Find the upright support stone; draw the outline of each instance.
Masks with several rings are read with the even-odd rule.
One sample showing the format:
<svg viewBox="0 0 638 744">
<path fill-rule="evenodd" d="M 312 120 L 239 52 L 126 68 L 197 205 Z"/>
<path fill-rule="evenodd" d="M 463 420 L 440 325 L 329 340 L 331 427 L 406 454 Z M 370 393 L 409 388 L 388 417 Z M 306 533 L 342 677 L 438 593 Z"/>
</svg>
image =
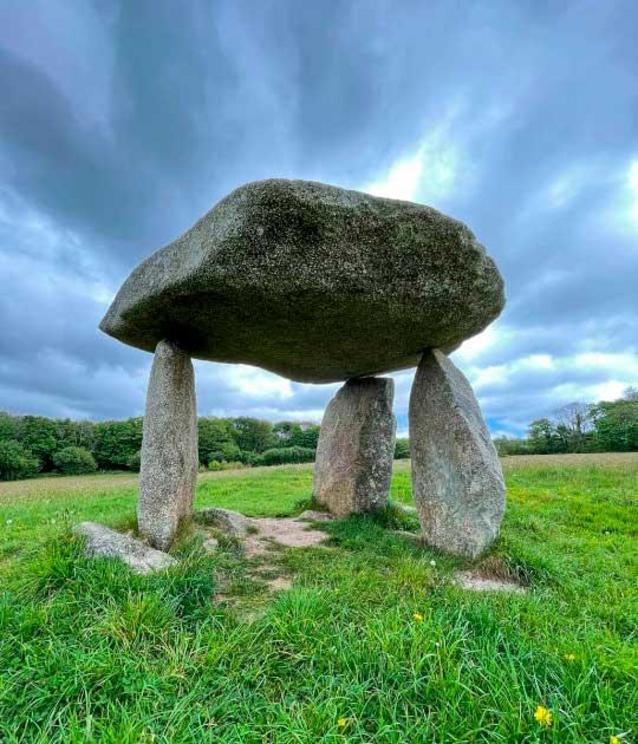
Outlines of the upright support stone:
<svg viewBox="0 0 638 744">
<path fill-rule="evenodd" d="M 413 495 L 418 511 L 426 543 L 443 551 L 474 559 L 496 538 L 505 508 L 505 489 L 500 463 L 470 384 L 464 376 L 441 351 L 424 352 L 416 374 L 410 398 L 409 417 Z"/>
<path fill-rule="evenodd" d="M 140 491 L 138 509 L 138 529 L 154 547 L 165 551 L 169 548 L 181 520 L 192 513 L 193 494 L 197 476 L 198 458 L 196 404 L 193 367 L 189 356 L 171 341 L 163 340 L 157 344 L 148 387 L 143 430 L 143 440 L 141 454 Z"/>
<path fill-rule="evenodd" d="M 352 513 L 369 512 L 383 507 L 387 504 L 392 470 L 396 424 L 392 409 L 394 383 L 392 379 L 368 377 L 349 380 L 340 389 L 328 405 L 323 420 L 318 444 L 314 474 L 313 495 L 316 502 L 327 507 L 334 515 L 345 516 Z"/>
</svg>

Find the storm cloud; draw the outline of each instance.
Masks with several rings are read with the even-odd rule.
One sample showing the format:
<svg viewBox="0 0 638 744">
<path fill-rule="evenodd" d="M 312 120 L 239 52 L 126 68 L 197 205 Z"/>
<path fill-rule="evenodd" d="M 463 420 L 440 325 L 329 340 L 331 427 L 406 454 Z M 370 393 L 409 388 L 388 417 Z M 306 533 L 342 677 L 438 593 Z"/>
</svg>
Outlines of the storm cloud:
<svg viewBox="0 0 638 744">
<path fill-rule="evenodd" d="M 316 3 L 275 0 L 91 2 L 3 0 L 0 13 L 0 408 L 20 413 L 99 418 L 131 416 L 142 412 L 150 356 L 101 335 L 96 325 L 121 281 L 144 256 L 178 236 L 228 191 L 246 181 L 275 176 L 313 179 L 427 203 L 468 223 L 498 263 L 506 279 L 508 306 L 496 324 L 460 349 L 454 358 L 474 383 L 493 432 L 521 433 L 529 421 L 570 401 L 615 397 L 638 380 L 637 306 L 638 252 L 638 8 L 634 2 L 427 2 L 412 0 L 326 0 Z M 304 386 L 246 366 L 197 364 L 200 413 L 317 420 L 336 386 Z M 412 373 L 396 374 L 399 429 L 404 429 Z"/>
</svg>

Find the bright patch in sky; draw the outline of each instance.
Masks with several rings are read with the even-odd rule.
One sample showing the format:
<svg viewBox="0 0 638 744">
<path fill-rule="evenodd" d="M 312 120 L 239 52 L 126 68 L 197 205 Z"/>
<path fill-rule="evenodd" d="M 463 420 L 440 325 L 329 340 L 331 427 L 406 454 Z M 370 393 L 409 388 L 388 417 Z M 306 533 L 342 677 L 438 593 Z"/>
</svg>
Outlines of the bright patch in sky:
<svg viewBox="0 0 638 744">
<path fill-rule="evenodd" d="M 546 197 L 551 207 L 555 209 L 559 209 L 568 206 L 578 194 L 587 175 L 582 168 L 574 168 L 562 174 L 551 183 L 546 193 Z"/>
<path fill-rule="evenodd" d="M 251 397 L 287 399 L 293 395 L 292 384 L 289 380 L 263 370 L 243 365 L 233 365 L 227 376 L 229 387 Z"/>
<path fill-rule="evenodd" d="M 623 392 L 627 387 L 626 383 L 615 380 L 611 380 L 609 381 L 598 385 L 592 388 L 592 398 L 596 401 L 598 400 L 611 401 L 615 400 L 622 396 Z"/>
<path fill-rule="evenodd" d="M 501 336 L 496 325 L 491 325 L 480 333 L 463 342 L 462 346 L 458 350 L 454 352 L 456 359 L 463 363 L 468 363 L 481 355 L 488 350 L 496 346 Z"/>
<path fill-rule="evenodd" d="M 363 186 L 362 190 L 373 195 L 410 201 L 434 201 L 450 194 L 455 183 L 458 169 L 458 156 L 456 150 L 439 131 L 435 131 L 424 139 L 414 154 L 396 161 L 390 168 L 385 177 Z"/>
<path fill-rule="evenodd" d="M 385 179 L 374 182 L 363 188 L 365 191 L 371 194 L 382 197 L 413 201 L 416 197 L 423 170 L 423 161 L 420 149 L 414 156 L 397 162 L 390 169 Z"/>
</svg>

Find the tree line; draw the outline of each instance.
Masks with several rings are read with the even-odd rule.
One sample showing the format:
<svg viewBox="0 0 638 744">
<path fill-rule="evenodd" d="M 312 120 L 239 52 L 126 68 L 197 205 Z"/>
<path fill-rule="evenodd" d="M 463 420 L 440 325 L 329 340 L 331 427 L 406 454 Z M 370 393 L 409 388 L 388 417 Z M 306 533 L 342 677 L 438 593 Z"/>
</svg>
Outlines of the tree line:
<svg viewBox="0 0 638 744">
<path fill-rule="evenodd" d="M 139 417 L 116 421 L 79 421 L 55 419 L 39 416 L 18 416 L 0 411 L 0 481 L 51 473 L 77 474 L 106 470 L 139 470 L 143 420 Z M 500 455 L 614 451 L 638 451 L 638 388 L 628 388 L 619 400 L 593 404 L 575 403 L 563 407 L 552 416 L 538 419 L 530 423 L 526 438 L 500 437 L 494 440 Z M 201 417 L 198 421 L 200 467 L 215 470 L 235 467 L 310 462 L 314 460 L 320 427 L 313 423 L 283 421 L 275 423 L 248 417 L 225 418 Z M 410 454 L 408 439 L 398 438 L 395 447 L 395 459 L 408 458 Z"/>
<path fill-rule="evenodd" d="M 494 440 L 500 455 L 574 453 L 628 451 L 638 451 L 638 388 L 627 388 L 621 398 L 614 401 L 604 401 L 593 404 L 575 402 L 560 408 L 553 416 L 536 419 L 530 423 L 526 438 L 517 438 L 500 437 Z"/>
<path fill-rule="evenodd" d="M 124 420 L 92 422 L 55 419 L 39 416 L 18 416 L 0 411 L 0 479 L 5 480 L 29 477 L 40 474 L 56 473 L 73 474 L 89 473 L 98 470 L 139 470 L 143 422 L 141 416 Z M 215 470 L 236 467 L 309 462 L 314 460 L 320 428 L 314 423 L 283 421 L 275 423 L 248 417 L 225 418 L 199 417 L 198 422 L 199 467 Z M 397 457 L 409 457 L 408 440 L 397 440 L 396 453 Z"/>
</svg>

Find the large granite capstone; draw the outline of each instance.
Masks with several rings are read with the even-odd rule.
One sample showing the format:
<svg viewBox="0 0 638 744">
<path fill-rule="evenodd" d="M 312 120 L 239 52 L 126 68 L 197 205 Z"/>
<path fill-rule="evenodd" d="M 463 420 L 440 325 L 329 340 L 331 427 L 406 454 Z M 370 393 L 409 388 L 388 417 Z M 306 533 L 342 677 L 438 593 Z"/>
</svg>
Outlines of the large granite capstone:
<svg viewBox="0 0 638 744">
<path fill-rule="evenodd" d="M 427 206 L 377 197 L 313 182 L 269 180 L 244 185 L 227 196 L 180 238 L 149 257 L 129 276 L 102 321 L 101 330 L 126 343 L 152 352 L 161 339 L 174 339 L 192 357 L 214 361 L 244 363 L 260 366 L 295 380 L 310 382 L 330 382 L 415 366 L 424 348 L 452 349 L 487 326 L 504 306 L 503 282 L 497 268 L 467 227 Z"/>
</svg>

